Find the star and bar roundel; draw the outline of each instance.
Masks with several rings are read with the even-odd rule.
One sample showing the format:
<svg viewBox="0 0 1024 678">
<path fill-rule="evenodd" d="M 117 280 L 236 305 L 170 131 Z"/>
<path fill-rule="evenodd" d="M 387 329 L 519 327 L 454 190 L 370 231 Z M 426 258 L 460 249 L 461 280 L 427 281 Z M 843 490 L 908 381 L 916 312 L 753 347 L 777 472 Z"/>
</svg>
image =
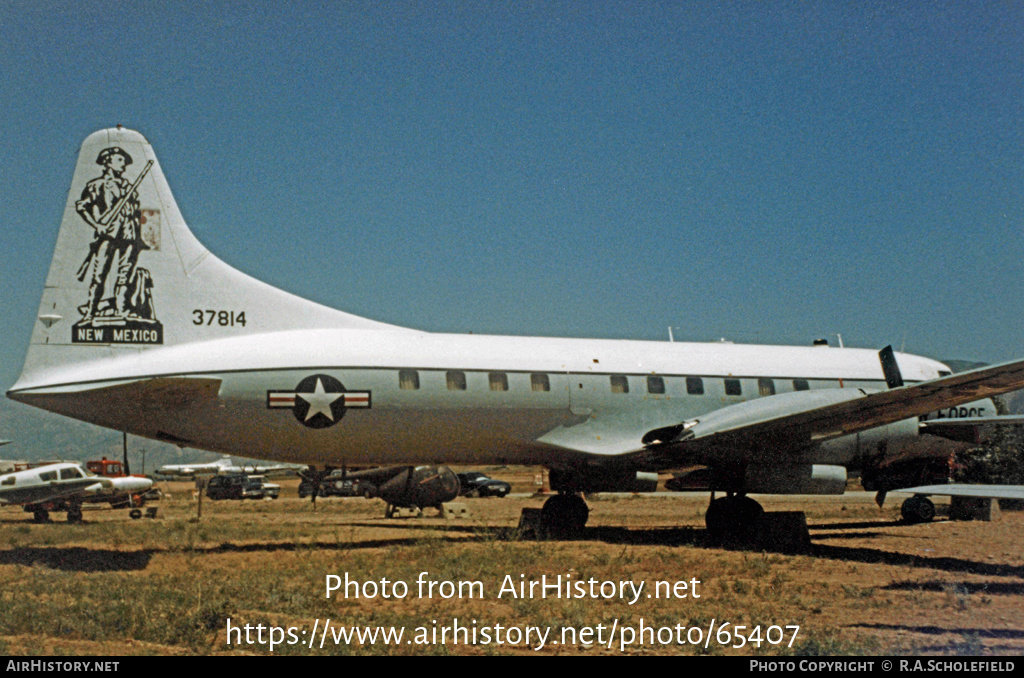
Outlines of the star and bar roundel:
<svg viewBox="0 0 1024 678">
<path fill-rule="evenodd" d="M 305 426 L 316 429 L 323 429 L 338 423 L 348 408 L 369 408 L 371 404 L 371 391 L 347 391 L 340 381 L 328 375 L 316 374 L 302 379 L 294 390 L 267 390 L 267 409 L 290 408 L 296 419 Z"/>
</svg>

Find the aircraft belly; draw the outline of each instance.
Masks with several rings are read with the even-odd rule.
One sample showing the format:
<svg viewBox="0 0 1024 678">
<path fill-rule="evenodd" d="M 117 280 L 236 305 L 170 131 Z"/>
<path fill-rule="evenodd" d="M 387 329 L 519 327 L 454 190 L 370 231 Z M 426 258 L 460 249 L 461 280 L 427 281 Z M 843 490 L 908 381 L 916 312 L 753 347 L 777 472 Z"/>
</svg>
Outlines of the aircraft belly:
<svg viewBox="0 0 1024 678">
<path fill-rule="evenodd" d="M 168 440 L 168 434 L 183 439 L 185 445 L 253 458 L 332 465 L 372 463 L 517 463 L 529 458 L 530 440 L 564 419 L 563 413 L 536 411 L 522 412 L 495 410 L 448 411 L 440 410 L 381 410 L 348 415 L 335 426 L 319 430 L 305 427 L 288 414 L 287 420 L 281 414 L 242 402 L 228 403 L 218 411 L 192 412 L 178 420 L 159 418 L 143 435 Z"/>
<path fill-rule="evenodd" d="M 317 370 L 298 371 L 222 375 L 215 377 L 164 379 L 157 390 L 153 379 L 78 391 L 66 388 L 58 392 L 20 394 L 19 399 L 42 408 L 129 433 L 189 447 L 270 460 L 328 464 L 445 462 L 450 463 L 533 463 L 549 458 L 540 455 L 545 446 L 533 442 L 546 432 L 571 420 L 564 392 L 539 394 L 517 407 L 515 394 L 460 393 L 456 399 L 441 391 L 404 393 L 398 389 L 396 371 L 333 372 L 324 375 L 307 391 L 297 386 Z M 316 395 L 334 389 L 329 378 L 344 386 L 343 397 Z M 219 383 L 219 389 L 210 391 L 209 383 Z"/>
</svg>

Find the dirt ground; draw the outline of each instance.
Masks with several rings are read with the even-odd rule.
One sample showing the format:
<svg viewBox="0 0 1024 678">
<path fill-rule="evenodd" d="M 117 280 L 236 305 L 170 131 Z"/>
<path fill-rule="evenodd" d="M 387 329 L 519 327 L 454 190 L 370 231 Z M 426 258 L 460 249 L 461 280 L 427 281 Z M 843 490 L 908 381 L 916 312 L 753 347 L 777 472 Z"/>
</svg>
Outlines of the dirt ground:
<svg viewBox="0 0 1024 678">
<path fill-rule="evenodd" d="M 898 493 L 880 510 L 869 493 L 855 492 L 839 497 L 757 497 L 768 511 L 804 512 L 812 539 L 808 553 L 710 545 L 702 525 L 706 495 L 645 496 L 603 495 L 588 498 L 591 515 L 583 538 L 573 541 L 517 541 L 514 537 L 522 507 L 540 508 L 533 469 L 502 469 L 490 473 L 513 483 L 513 497 L 458 500 L 468 514 L 447 520 L 428 508 L 422 517 L 384 518 L 382 502 L 357 498 L 298 499 L 297 480 L 282 480 L 282 498 L 272 502 L 203 502 L 200 509 L 191 483 L 158 483 L 165 492 L 156 520 L 128 521 L 125 511 L 87 510 L 84 525 L 36 524 L 16 507 L 0 508 L 0 608 L 0 653 L 81 655 L 265 653 L 320 654 L 325 652 L 555 654 L 1021 654 L 1024 650 L 1024 514 L 998 510 L 991 522 L 957 522 L 942 515 L 948 502 L 938 499 L 940 515 L 934 523 L 912 526 L 900 522 Z M 454 620 L 479 632 L 474 641 L 456 636 L 384 648 L 380 642 L 308 644 L 327 618 L 331 624 L 398 625 L 431 633 Z M 365 583 L 404 582 L 412 590 L 399 600 L 365 588 L 344 600 L 324 596 L 329 574 Z M 298 643 L 231 642 L 230 624 L 257 623 L 293 630 Z M 444 597 L 440 584 L 433 596 L 416 595 L 416 582 L 422 571 L 438 582 L 481 582 L 484 592 L 470 600 Z M 550 626 L 554 632 L 582 634 L 543 643 L 517 636 L 483 639 L 483 627 Z M 567 590 L 565 597 L 516 595 L 516 585 L 553 581 L 560 576 L 567 582 L 597 581 L 597 589 Z M 610 595 L 603 581 L 645 586 L 643 595 Z M 657 597 L 650 597 L 658 582 L 667 582 Z M 648 632 L 627 644 L 628 632 Z M 163 630 L 152 628 L 159 615 Z"/>
</svg>

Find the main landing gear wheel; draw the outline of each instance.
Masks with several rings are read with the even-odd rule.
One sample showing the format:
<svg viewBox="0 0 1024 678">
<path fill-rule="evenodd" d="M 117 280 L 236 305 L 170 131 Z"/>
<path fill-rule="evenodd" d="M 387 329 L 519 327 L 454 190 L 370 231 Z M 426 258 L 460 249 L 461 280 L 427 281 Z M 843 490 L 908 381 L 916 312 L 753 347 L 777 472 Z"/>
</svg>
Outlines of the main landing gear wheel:
<svg viewBox="0 0 1024 678">
<path fill-rule="evenodd" d="M 550 536 L 558 538 L 574 538 L 580 536 L 589 516 L 589 509 L 585 501 L 581 496 L 574 494 L 559 494 L 548 498 L 541 510 L 541 515 L 544 527 Z"/>
<path fill-rule="evenodd" d="M 931 522 L 934 518 L 936 513 L 934 503 L 927 497 L 916 495 L 905 500 L 901 506 L 901 515 L 904 521 L 911 524 Z"/>
<path fill-rule="evenodd" d="M 83 518 L 83 513 L 81 507 L 73 507 L 68 509 L 67 516 L 67 522 L 74 523 L 81 522 Z"/>
<path fill-rule="evenodd" d="M 731 495 L 725 497 L 712 500 L 708 507 L 705 517 L 707 530 L 710 536 L 715 539 L 722 539 L 728 537 L 743 539 L 749 539 L 756 535 L 757 523 L 764 511 L 762 506 L 754 500 L 742 495 Z"/>
</svg>

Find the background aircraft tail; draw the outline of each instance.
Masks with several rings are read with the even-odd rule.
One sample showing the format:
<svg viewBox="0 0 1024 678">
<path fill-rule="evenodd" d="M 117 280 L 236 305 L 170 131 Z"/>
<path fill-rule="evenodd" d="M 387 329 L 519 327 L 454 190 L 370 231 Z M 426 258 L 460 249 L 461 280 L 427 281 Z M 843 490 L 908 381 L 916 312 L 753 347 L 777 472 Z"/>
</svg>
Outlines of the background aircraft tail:
<svg viewBox="0 0 1024 678">
<path fill-rule="evenodd" d="M 79 155 L 22 376 L 15 388 L 48 381 L 68 365 L 172 345 L 279 330 L 316 328 L 386 329 L 390 326 L 331 309 L 284 292 L 237 271 L 213 256 L 192 234 L 183 219 L 150 143 L 138 132 L 118 127 L 95 132 L 85 139 Z"/>
</svg>

